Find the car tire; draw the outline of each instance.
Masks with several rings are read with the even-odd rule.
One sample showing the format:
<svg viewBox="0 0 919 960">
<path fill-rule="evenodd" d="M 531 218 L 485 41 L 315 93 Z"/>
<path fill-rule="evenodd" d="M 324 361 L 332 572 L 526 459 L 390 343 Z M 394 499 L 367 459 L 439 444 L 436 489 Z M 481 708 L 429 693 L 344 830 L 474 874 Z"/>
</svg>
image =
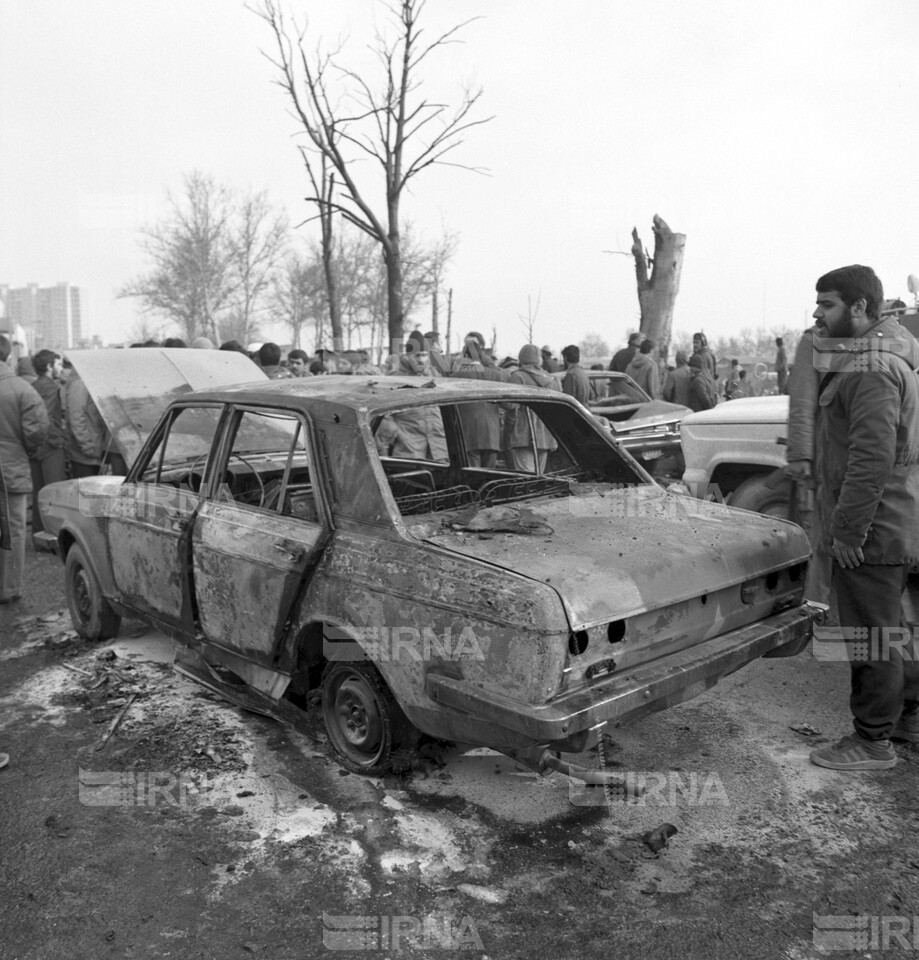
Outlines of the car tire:
<svg viewBox="0 0 919 960">
<path fill-rule="evenodd" d="M 755 476 L 743 482 L 732 494 L 728 502 L 731 506 L 748 510 L 758 513 L 785 519 L 789 519 L 792 494 L 792 484 L 780 469 L 767 474 Z"/>
<path fill-rule="evenodd" d="M 372 664 L 363 662 L 339 662 L 329 662 L 322 677 L 322 713 L 331 749 L 338 762 L 351 772 L 372 776 L 384 775 L 392 770 L 393 755 L 408 737 L 411 726 L 382 677 Z"/>
<path fill-rule="evenodd" d="M 65 588 L 69 611 L 74 628 L 79 635 L 85 639 L 96 641 L 114 638 L 117 634 L 120 626 L 121 618 L 103 597 L 99 583 L 86 558 L 83 548 L 75 543 L 67 553 L 65 564 Z"/>
</svg>

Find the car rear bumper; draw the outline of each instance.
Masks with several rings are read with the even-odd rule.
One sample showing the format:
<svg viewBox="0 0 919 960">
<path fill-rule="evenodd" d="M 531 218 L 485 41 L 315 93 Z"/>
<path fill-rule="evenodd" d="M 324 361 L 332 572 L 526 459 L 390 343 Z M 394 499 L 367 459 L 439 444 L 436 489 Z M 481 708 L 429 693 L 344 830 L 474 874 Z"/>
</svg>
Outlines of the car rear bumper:
<svg viewBox="0 0 919 960">
<path fill-rule="evenodd" d="M 810 637 L 813 614 L 805 608 L 799 607 L 709 640 L 629 671 L 620 676 L 608 676 L 586 687 L 564 694 L 545 704 L 526 704 L 474 686 L 463 680 L 428 674 L 425 692 L 438 704 L 485 720 L 539 743 L 559 743 L 604 723 L 620 724 L 697 696 L 737 669 L 762 656 L 791 656 L 803 649 Z"/>
</svg>

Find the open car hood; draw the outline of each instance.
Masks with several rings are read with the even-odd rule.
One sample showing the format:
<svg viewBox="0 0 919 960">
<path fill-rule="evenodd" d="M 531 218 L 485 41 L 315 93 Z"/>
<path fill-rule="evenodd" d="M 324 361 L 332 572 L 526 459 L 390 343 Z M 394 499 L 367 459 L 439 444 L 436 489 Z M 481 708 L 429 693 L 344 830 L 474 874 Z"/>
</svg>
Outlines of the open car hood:
<svg viewBox="0 0 919 960">
<path fill-rule="evenodd" d="M 600 401 L 590 408 L 592 413 L 607 418 L 614 432 L 630 432 L 640 429 L 677 423 L 685 416 L 692 412 L 689 407 L 660 400 L 652 400 L 645 403 L 632 405 L 604 407 Z"/>
<path fill-rule="evenodd" d="M 130 467 L 150 433 L 169 404 L 175 399 L 193 391 L 269 379 L 262 370 L 246 356 L 235 351 L 206 350 L 174 348 L 138 348 L 133 349 L 68 350 L 64 353 L 85 384 L 113 438 L 113 445 Z"/>
<path fill-rule="evenodd" d="M 606 486 L 604 490 L 558 499 L 521 502 L 509 506 L 522 509 L 528 530 L 514 534 L 501 524 L 467 532 L 454 530 L 416 532 L 439 546 L 464 555 L 482 559 L 555 587 L 564 603 L 573 628 L 624 618 L 675 601 L 706 594 L 807 559 L 811 551 L 805 533 L 794 523 L 677 495 L 649 486 L 615 490 Z"/>
</svg>

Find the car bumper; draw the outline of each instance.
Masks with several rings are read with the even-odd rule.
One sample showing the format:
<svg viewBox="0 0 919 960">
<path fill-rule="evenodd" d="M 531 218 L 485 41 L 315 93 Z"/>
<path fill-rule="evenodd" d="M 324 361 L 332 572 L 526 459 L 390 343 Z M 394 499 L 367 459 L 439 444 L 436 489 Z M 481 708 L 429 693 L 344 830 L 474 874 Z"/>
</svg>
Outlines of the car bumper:
<svg viewBox="0 0 919 960">
<path fill-rule="evenodd" d="M 798 607 L 630 670 L 621 676 L 609 676 L 588 686 L 566 693 L 545 704 L 527 704 L 475 687 L 460 679 L 429 675 L 426 682 L 426 693 L 439 704 L 493 723 L 539 743 L 558 743 L 605 723 L 620 724 L 697 696 L 737 669 L 762 656 L 792 656 L 804 648 L 810 638 L 813 614 L 805 608 Z"/>
<path fill-rule="evenodd" d="M 681 444 L 679 435 L 675 436 L 657 435 L 618 435 L 614 432 L 613 436 L 622 447 L 638 460 L 651 460 L 670 455 L 680 451 Z"/>
<path fill-rule="evenodd" d="M 36 550 L 53 553 L 59 556 L 59 544 L 57 536 L 51 534 L 46 531 L 43 531 L 33 534 L 33 544 Z"/>
</svg>

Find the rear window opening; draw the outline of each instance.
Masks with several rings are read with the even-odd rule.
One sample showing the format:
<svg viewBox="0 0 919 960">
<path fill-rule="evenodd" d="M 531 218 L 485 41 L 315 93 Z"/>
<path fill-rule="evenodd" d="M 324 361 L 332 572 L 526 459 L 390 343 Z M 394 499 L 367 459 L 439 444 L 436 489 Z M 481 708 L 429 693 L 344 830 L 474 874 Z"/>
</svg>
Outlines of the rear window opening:
<svg viewBox="0 0 919 960">
<path fill-rule="evenodd" d="M 648 483 L 647 479 L 589 419 L 566 403 L 550 402 L 467 401 L 407 407 L 375 419 L 372 424 L 375 445 L 390 491 L 402 516 L 409 516 L 464 509 L 475 505 L 486 507 L 541 498 L 570 496 L 574 484 L 629 485 Z"/>
</svg>

